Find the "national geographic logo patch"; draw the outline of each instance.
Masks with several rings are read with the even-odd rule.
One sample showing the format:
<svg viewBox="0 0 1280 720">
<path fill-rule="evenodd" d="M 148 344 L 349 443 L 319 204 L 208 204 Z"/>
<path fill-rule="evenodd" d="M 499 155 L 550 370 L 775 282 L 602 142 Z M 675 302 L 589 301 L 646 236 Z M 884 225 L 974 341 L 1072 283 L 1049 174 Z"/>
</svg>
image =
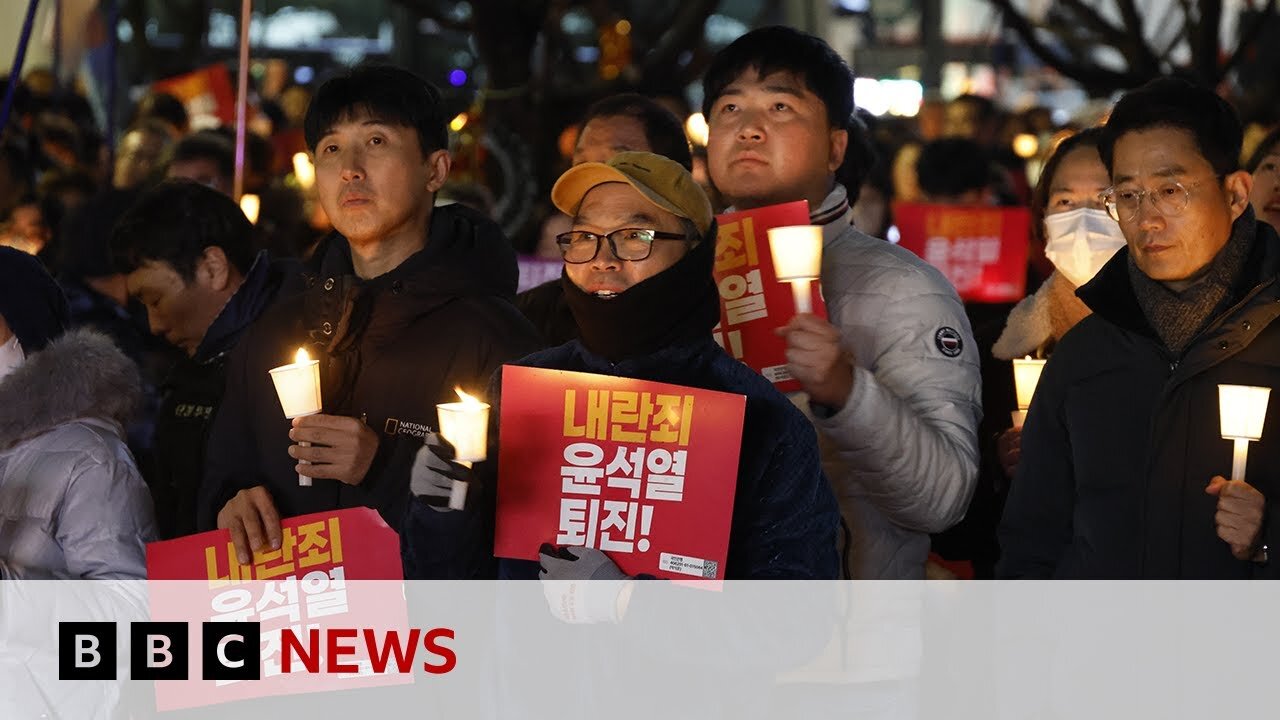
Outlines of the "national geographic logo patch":
<svg viewBox="0 0 1280 720">
<path fill-rule="evenodd" d="M 403 435 L 425 440 L 426 435 L 431 432 L 429 426 L 419 423 L 392 418 L 388 418 L 384 426 L 384 433 L 390 436 Z"/>
</svg>

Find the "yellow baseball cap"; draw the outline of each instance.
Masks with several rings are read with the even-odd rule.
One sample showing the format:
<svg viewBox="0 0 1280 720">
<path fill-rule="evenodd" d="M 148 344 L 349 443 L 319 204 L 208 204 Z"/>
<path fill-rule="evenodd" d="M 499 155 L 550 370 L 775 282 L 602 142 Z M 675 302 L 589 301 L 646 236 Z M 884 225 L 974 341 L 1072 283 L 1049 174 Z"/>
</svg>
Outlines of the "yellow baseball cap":
<svg viewBox="0 0 1280 720">
<path fill-rule="evenodd" d="M 567 215 L 575 215 L 585 195 L 598 185 L 613 182 L 624 182 L 631 185 L 657 207 L 692 221 L 701 235 L 705 236 L 712 224 L 713 212 L 706 194 L 682 165 L 664 156 L 646 152 L 627 151 L 616 154 L 606 163 L 584 163 L 572 167 L 561 176 L 552 189 L 551 198 L 554 205 Z"/>
</svg>

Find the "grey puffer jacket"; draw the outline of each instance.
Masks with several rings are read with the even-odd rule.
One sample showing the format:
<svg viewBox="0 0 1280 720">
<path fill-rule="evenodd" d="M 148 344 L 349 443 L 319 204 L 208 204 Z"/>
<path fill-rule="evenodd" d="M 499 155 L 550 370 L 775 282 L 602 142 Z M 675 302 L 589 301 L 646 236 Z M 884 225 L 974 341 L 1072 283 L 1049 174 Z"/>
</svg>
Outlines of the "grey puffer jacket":
<svg viewBox="0 0 1280 720">
<path fill-rule="evenodd" d="M 124 441 L 123 424 L 137 406 L 141 392 L 137 368 L 105 335 L 80 329 L 61 336 L 0 381 L 0 578 L 56 579 L 145 578 L 145 543 L 156 538 L 153 508 L 149 492 Z"/>
<path fill-rule="evenodd" d="M 849 398 L 837 413 L 793 397 L 818 428 L 824 466 L 853 537 L 845 562 L 847 573 L 854 579 L 923 579 L 930 545 L 929 534 L 942 531 L 962 520 L 976 484 L 978 468 L 978 425 L 982 416 L 979 356 L 962 303 L 951 284 L 936 269 L 903 248 L 862 233 L 852 226 L 844 188 L 838 185 L 812 217 L 824 227 L 821 284 L 831 323 L 839 329 L 842 343 L 855 357 L 854 385 Z"/>
</svg>

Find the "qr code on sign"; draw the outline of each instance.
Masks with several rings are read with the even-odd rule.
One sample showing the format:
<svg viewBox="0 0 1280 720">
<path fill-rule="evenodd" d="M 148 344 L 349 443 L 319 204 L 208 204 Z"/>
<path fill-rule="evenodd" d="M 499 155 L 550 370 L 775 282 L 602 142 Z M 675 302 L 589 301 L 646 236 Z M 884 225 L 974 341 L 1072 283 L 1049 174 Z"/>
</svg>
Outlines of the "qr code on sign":
<svg viewBox="0 0 1280 720">
<path fill-rule="evenodd" d="M 704 562 L 702 575 L 704 579 L 713 579 L 717 576 L 718 566 L 718 562 L 715 561 L 708 560 Z"/>
</svg>

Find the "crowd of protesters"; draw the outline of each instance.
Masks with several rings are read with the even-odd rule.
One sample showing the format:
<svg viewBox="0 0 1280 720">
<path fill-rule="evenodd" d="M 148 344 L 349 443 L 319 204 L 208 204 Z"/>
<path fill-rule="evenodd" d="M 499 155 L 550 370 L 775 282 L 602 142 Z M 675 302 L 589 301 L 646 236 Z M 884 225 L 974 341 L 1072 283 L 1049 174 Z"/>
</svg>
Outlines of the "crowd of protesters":
<svg viewBox="0 0 1280 720">
<path fill-rule="evenodd" d="M 248 133 L 242 188 L 261 199 L 252 223 L 232 197 L 237 169 L 234 131 L 192 128 L 182 102 L 162 93 L 148 95 L 110 153 L 83 97 L 17 87 L 14 119 L 0 134 L 0 577 L 143 577 L 145 543 L 225 527 L 242 561 L 280 546 L 282 517 L 370 506 L 400 533 L 406 578 L 624 579 L 603 551 L 543 545 L 539 563 L 494 558 L 496 463 L 460 464 L 437 432 L 436 404 L 453 399 L 454 387 L 487 388 L 496 405 L 502 364 L 584 371 L 737 393 L 748 397 L 726 571 L 728 578 L 909 579 L 930 577 L 1273 578 L 1280 444 L 1271 433 L 1253 444 L 1247 479 L 1227 479 L 1232 447 L 1218 432 L 1218 384 L 1272 387 L 1280 380 L 1280 286 L 1280 128 L 1249 133 L 1227 100 L 1177 79 L 1161 78 L 1124 95 L 1105 115 L 1054 128 L 1046 111 L 1010 115 L 976 94 L 946 103 L 934 128 L 881 121 L 855 109 L 851 68 L 824 41 L 783 26 L 752 30 L 716 55 L 704 78 L 705 147 L 691 147 L 680 119 L 656 100 L 631 93 L 604 98 L 586 110 L 546 205 L 546 221 L 523 238 L 506 238 L 484 193 L 450 193 L 450 119 L 438 89 L 406 69 L 366 64 L 320 84 L 302 117 L 273 112 L 274 138 Z M 804 199 L 823 235 L 821 282 L 827 317 L 801 313 L 779 330 L 799 392 L 786 396 L 716 345 L 715 215 Z M 964 302 L 942 272 L 893 242 L 895 202 L 1030 208 L 1026 298 L 1015 304 Z M 324 412 L 283 423 L 268 373 L 303 346 L 321 360 Z M 1050 358 L 1023 427 L 1012 427 L 1014 358 Z M 561 278 L 517 294 L 517 248 L 564 260 Z M 1052 138 L 1034 164 L 1012 151 L 1013 132 Z M 310 154 L 315 186 L 289 173 L 292 150 Z M 459 478 L 471 489 L 462 509 L 447 502 Z"/>
</svg>

